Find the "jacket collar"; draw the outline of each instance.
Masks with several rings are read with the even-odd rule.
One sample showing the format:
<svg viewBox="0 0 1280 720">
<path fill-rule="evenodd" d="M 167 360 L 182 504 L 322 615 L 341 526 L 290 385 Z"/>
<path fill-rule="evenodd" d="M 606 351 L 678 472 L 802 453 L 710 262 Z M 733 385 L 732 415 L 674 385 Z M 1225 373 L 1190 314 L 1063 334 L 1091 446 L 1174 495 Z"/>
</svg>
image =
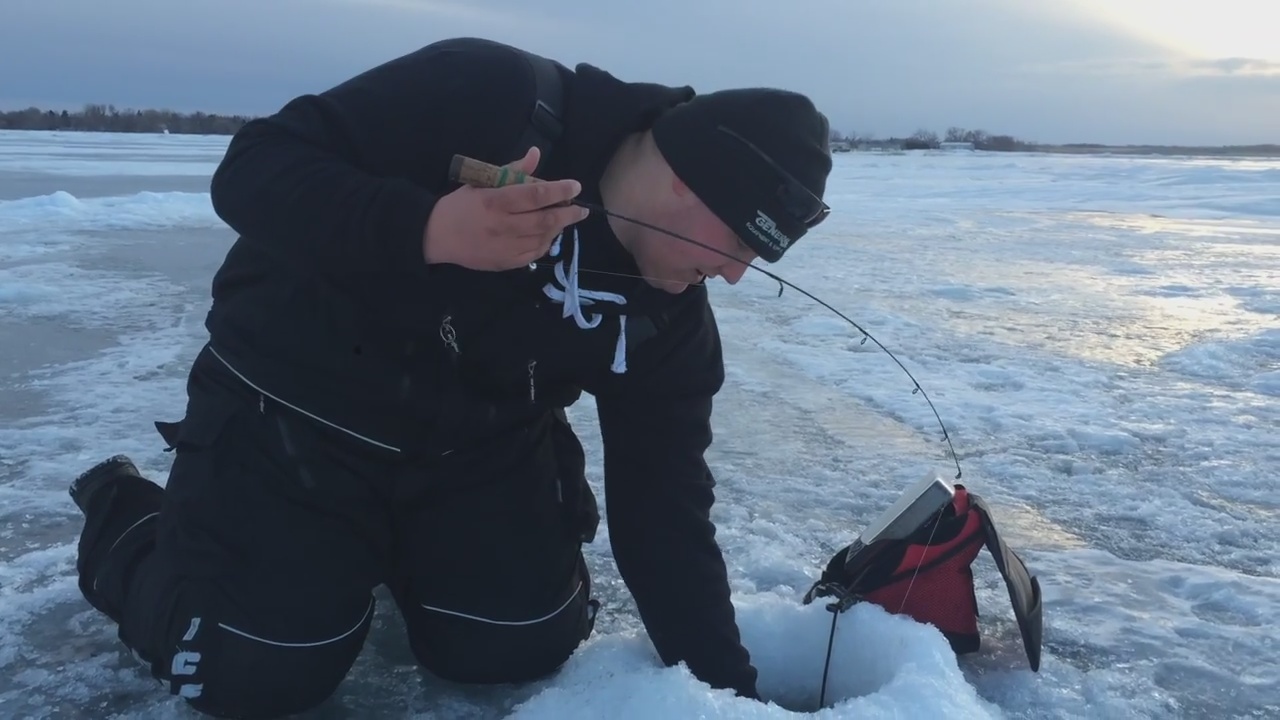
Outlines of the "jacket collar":
<svg viewBox="0 0 1280 720">
<path fill-rule="evenodd" d="M 692 98 L 695 92 L 689 86 L 675 87 L 652 83 L 626 82 L 595 66 L 584 63 L 577 65 L 566 95 L 564 149 L 569 159 L 568 175 L 584 183 L 584 192 L 597 193 L 599 181 L 612 154 L 627 135 L 649 128 L 660 115 L 669 108 Z"/>
<path fill-rule="evenodd" d="M 601 202 L 599 183 L 610 159 L 627 135 L 649 128 L 666 109 L 692 98 L 696 92 L 689 86 L 674 87 L 654 83 L 626 82 L 595 66 L 584 63 L 576 66 L 565 93 L 564 132 L 553 165 L 558 176 L 573 178 L 582 183 L 581 199 L 597 204 Z M 627 313 L 662 304 L 673 296 L 634 277 L 640 273 L 633 259 L 621 245 L 605 217 L 596 213 L 577 226 L 580 281 L 583 286 L 628 297 Z"/>
</svg>

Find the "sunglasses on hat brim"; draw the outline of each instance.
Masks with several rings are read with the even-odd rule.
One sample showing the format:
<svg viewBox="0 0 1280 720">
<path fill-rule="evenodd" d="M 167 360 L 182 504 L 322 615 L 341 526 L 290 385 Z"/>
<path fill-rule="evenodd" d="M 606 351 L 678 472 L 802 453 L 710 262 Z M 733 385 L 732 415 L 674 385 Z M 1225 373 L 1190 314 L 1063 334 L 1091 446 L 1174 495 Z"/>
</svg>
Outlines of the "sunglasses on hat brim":
<svg viewBox="0 0 1280 720">
<path fill-rule="evenodd" d="M 745 138 L 723 125 L 719 125 L 716 129 L 743 144 L 778 173 L 782 181 L 777 190 L 777 198 L 784 210 L 797 222 L 809 230 L 824 221 L 830 213 L 830 207 L 820 198 L 812 192 L 778 164 L 773 158 Z"/>
</svg>

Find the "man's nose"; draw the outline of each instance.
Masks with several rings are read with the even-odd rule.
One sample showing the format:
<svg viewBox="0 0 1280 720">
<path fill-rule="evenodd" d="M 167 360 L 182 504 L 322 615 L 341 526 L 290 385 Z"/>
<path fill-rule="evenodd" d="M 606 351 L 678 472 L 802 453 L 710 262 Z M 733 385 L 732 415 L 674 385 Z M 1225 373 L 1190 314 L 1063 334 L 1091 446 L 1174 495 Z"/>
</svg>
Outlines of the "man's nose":
<svg viewBox="0 0 1280 720">
<path fill-rule="evenodd" d="M 744 259 L 743 263 L 732 261 L 726 262 L 718 274 L 728 283 L 732 285 L 736 284 L 743 276 L 748 268 L 745 262 L 749 262 Z"/>
</svg>

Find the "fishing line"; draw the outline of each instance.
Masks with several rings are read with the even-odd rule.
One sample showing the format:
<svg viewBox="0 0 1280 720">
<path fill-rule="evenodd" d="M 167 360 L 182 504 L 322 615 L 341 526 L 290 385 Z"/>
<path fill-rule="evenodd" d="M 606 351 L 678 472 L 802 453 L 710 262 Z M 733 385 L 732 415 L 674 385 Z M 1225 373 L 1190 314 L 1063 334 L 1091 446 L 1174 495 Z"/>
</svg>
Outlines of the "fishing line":
<svg viewBox="0 0 1280 720">
<path fill-rule="evenodd" d="M 665 228 L 609 210 L 598 204 L 574 199 L 571 204 L 658 232 L 711 251 L 761 273 L 779 284 L 778 297 L 782 297 L 784 286 L 789 287 L 829 310 L 851 325 L 863 335 L 860 345 L 865 345 L 866 341 L 870 340 L 893 360 L 912 382 L 913 386 L 912 394 L 920 394 L 929 406 L 942 430 L 943 435 L 942 439 L 947 443 L 957 471 L 955 479 L 959 480 L 962 476 L 957 454 L 950 438 L 950 434 L 931 399 L 915 377 L 897 357 L 897 356 L 859 324 L 831 305 L 811 293 L 771 271 L 757 266 L 711 246 Z"/>
<path fill-rule="evenodd" d="M 689 284 L 683 281 L 631 273 L 627 273 L 579 267 L 578 273 L 588 273 L 607 276 L 630 278 L 648 281 L 655 283 L 680 284 Z M 553 267 L 559 263 L 555 261 L 536 261 L 530 265 L 536 265 L 542 267 Z M 692 287 L 705 289 L 705 286 L 701 284 L 688 285 Z"/>
<path fill-rule="evenodd" d="M 893 360 L 912 382 L 912 394 L 922 394 L 939 425 L 957 471 L 955 479 L 959 480 L 963 474 L 948 430 L 933 402 L 916 378 L 890 350 L 864 328 L 833 306 L 795 284 L 778 275 L 711 246 L 662 227 L 606 209 L 603 205 L 574 198 L 562 204 L 574 205 L 652 230 L 708 250 L 760 272 L 779 284 L 778 297 L 782 295 L 784 287 L 790 287 L 843 319 L 862 334 L 861 346 L 870 340 Z M 514 168 L 496 165 L 455 153 L 449 167 L 448 174 L 451 181 L 479 188 L 496 188 L 528 182 L 546 182 L 541 179 Z"/>
</svg>

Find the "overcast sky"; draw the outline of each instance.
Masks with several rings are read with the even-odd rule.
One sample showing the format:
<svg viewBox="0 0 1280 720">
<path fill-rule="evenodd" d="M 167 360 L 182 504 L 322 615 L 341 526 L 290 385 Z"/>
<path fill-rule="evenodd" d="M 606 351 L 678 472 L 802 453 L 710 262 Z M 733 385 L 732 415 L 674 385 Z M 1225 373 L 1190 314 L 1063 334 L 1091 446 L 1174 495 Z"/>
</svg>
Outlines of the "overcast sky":
<svg viewBox="0 0 1280 720">
<path fill-rule="evenodd" d="M 37 106 L 76 109 L 86 103 L 259 114 L 271 112 L 296 94 L 319 91 L 359 71 L 438 39 L 459 35 L 485 36 L 539 51 L 570 65 L 588 61 L 624 79 L 690 84 L 700 91 L 743 85 L 775 85 L 808 92 L 842 132 L 907 135 L 920 127 L 942 132 L 952 124 L 1046 142 L 1226 144 L 1280 141 L 1280 7 L 1276 0 L 734 0 L 222 0 L 0 0 L 0 109 Z"/>
</svg>

